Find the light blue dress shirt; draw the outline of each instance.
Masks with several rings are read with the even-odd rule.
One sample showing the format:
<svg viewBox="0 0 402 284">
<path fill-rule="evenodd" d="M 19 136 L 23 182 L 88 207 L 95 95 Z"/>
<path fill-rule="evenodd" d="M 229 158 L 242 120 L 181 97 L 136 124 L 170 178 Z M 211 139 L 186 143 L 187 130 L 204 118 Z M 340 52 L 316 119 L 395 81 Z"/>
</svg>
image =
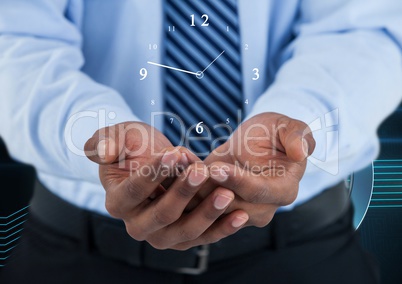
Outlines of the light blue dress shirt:
<svg viewBox="0 0 402 284">
<path fill-rule="evenodd" d="M 161 48 L 149 51 L 148 44 L 163 45 L 162 0 L 0 0 L 0 135 L 6 142 L 12 157 L 35 166 L 44 185 L 61 197 L 81 207 L 104 213 L 105 195 L 99 181 L 97 165 L 89 161 L 82 152 L 84 143 L 98 128 L 121 122 L 137 120 L 151 123 L 151 112 L 163 111 L 163 87 L 162 72 L 157 68 L 149 68 L 149 78 L 140 82 L 138 72 L 148 61 L 161 62 Z M 376 131 L 382 120 L 394 110 L 402 96 L 402 0 L 239 0 L 242 46 L 248 44 L 250 52 L 244 50 L 242 55 L 243 75 L 259 65 L 260 73 L 259 81 L 244 79 L 244 98 L 249 100 L 247 115 L 251 116 L 263 112 L 278 112 L 303 121 L 312 127 L 317 146 L 301 182 L 297 200 L 285 210 L 304 202 L 328 187 L 340 181 L 353 171 L 363 168 L 377 156 L 379 147 Z M 161 128 L 160 122 L 156 121 L 155 127 Z"/>
</svg>

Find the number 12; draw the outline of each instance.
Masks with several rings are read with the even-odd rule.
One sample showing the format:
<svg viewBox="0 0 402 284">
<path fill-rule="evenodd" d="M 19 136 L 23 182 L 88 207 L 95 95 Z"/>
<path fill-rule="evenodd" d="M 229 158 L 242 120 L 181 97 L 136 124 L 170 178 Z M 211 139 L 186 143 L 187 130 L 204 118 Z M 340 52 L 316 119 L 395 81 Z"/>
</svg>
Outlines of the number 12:
<svg viewBox="0 0 402 284">
<path fill-rule="evenodd" d="M 209 18 L 207 14 L 203 14 L 201 17 L 202 19 L 205 18 L 205 21 L 200 25 L 203 26 L 209 26 L 208 20 Z M 195 26 L 195 15 L 193 14 L 189 16 L 191 16 L 191 26 Z"/>
</svg>

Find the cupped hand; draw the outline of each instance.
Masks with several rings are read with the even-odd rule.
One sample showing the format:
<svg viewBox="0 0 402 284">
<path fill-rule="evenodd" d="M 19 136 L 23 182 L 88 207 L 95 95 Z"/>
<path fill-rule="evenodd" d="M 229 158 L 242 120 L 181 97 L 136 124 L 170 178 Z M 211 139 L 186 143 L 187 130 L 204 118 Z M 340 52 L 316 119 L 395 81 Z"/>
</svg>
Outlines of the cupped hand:
<svg viewBox="0 0 402 284">
<path fill-rule="evenodd" d="M 99 164 L 100 179 L 106 191 L 106 208 L 111 216 L 122 219 L 125 223 L 128 234 L 136 240 L 145 240 L 155 247 L 162 249 L 170 248 L 177 249 L 186 249 L 194 246 L 211 243 L 234 233 L 248 220 L 248 216 L 243 210 L 233 210 L 230 214 L 220 217 L 234 199 L 234 193 L 230 190 L 220 187 L 210 188 L 204 198 L 196 207 L 189 211 L 185 210 L 191 200 L 209 178 L 209 172 L 205 164 L 186 148 L 180 147 L 174 147 L 164 135 L 156 129 L 144 123 L 136 122 L 126 122 L 98 130 L 87 142 L 85 146 L 85 152 L 89 159 Z"/>
<path fill-rule="evenodd" d="M 228 141 L 213 151 L 204 162 L 209 167 L 211 182 L 198 192 L 190 205 L 194 206 L 199 202 L 214 188 L 211 184 L 233 190 L 236 197 L 234 201 L 227 210 L 226 213 L 236 210 L 244 210 L 250 216 L 246 226 L 265 227 L 272 219 L 278 207 L 291 204 L 297 196 L 300 181 L 305 171 L 307 158 L 314 150 L 315 142 L 307 125 L 302 122 L 277 113 L 264 113 L 255 116 L 242 123 L 228 140 Z"/>
</svg>

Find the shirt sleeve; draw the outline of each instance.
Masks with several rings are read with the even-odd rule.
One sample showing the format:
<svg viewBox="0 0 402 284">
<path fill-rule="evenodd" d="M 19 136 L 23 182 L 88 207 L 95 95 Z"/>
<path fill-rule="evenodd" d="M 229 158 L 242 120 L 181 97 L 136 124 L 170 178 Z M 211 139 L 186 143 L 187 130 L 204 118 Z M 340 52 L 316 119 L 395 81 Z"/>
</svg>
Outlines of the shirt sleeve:
<svg viewBox="0 0 402 284">
<path fill-rule="evenodd" d="M 23 162 L 33 164 L 41 172 L 57 176 L 73 179 L 79 178 L 91 182 L 99 182 L 97 166 L 86 158 L 83 152 L 83 145 L 97 129 L 120 122 L 138 120 L 119 93 L 96 82 L 80 71 L 85 62 L 81 50 L 81 35 L 79 29 L 82 7 L 82 0 L 1 0 L 0 5 L 0 94 L 1 98 L 0 111 L 0 134 L 5 141 L 12 157 Z"/>
<path fill-rule="evenodd" d="M 310 125 L 317 143 L 317 147 L 309 162 L 305 176 L 302 181 L 300 191 L 306 191 L 318 186 L 326 187 L 341 180 L 354 171 L 367 166 L 378 153 L 377 129 L 382 121 L 396 108 L 402 96 L 402 70 L 401 57 L 402 35 L 402 2 L 398 0 L 370 1 L 351 0 L 337 1 L 303 0 L 300 5 L 299 18 L 294 30 L 295 38 L 282 55 L 282 64 L 274 82 L 257 101 L 249 117 L 262 112 L 277 112 L 305 122 Z"/>
</svg>

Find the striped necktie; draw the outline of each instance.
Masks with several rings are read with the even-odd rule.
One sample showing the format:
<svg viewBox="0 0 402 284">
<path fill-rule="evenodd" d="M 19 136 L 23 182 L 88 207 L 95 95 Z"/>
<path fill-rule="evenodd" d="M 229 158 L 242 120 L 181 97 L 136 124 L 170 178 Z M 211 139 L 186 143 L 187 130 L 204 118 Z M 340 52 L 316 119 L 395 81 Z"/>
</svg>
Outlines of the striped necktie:
<svg viewBox="0 0 402 284">
<path fill-rule="evenodd" d="M 165 112 L 173 114 L 165 116 L 164 126 L 165 134 L 173 145 L 182 145 L 188 148 L 201 158 L 205 158 L 213 149 L 226 141 L 229 135 L 233 132 L 241 118 L 242 96 L 240 42 L 236 0 L 219 0 L 215 1 L 199 0 L 182 1 L 178 0 L 165 0 L 166 39 L 165 44 L 165 65 L 176 69 L 165 69 Z"/>
</svg>

